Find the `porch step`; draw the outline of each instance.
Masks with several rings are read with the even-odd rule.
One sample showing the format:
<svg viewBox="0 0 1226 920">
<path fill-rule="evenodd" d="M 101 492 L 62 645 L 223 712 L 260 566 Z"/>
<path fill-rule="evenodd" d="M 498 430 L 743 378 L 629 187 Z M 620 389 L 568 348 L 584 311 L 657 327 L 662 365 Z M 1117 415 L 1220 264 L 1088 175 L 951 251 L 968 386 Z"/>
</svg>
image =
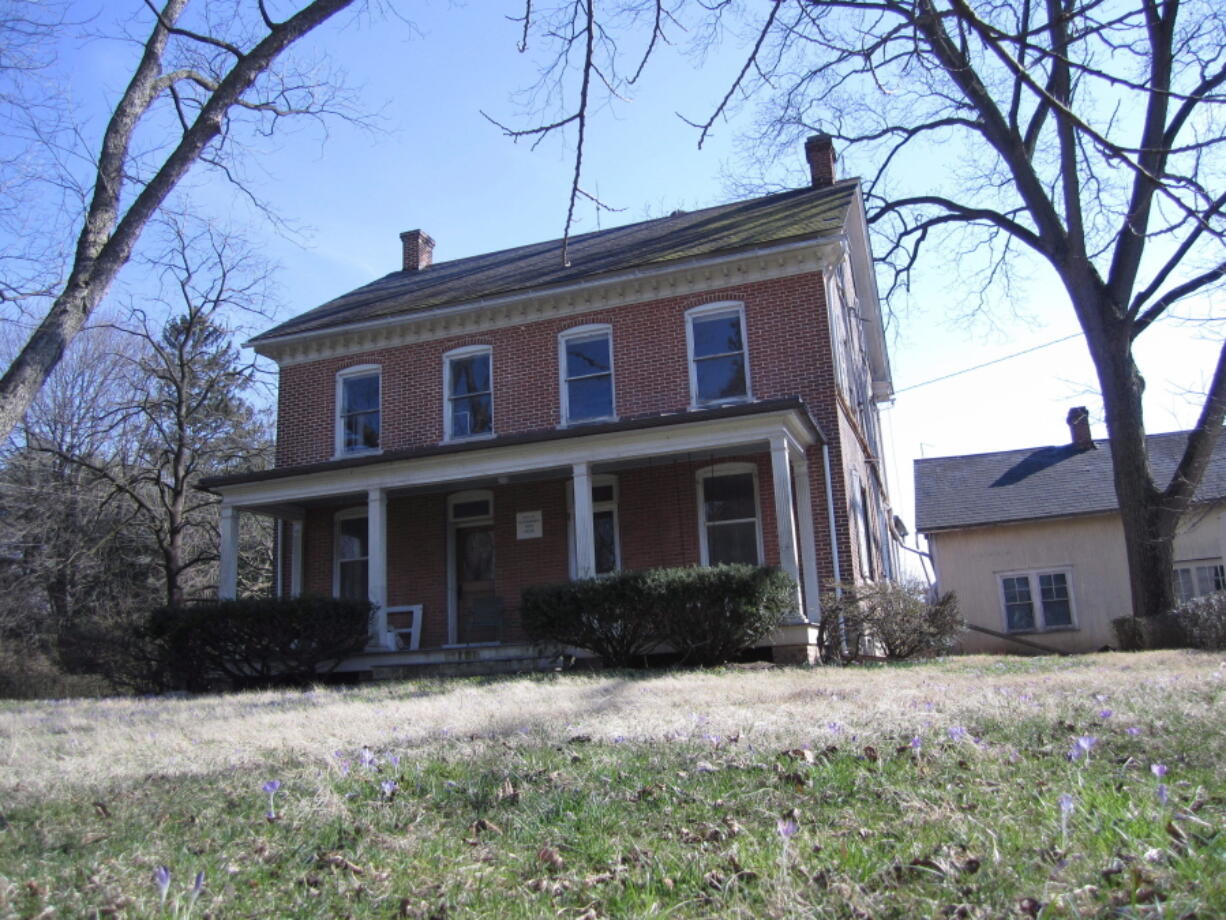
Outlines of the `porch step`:
<svg viewBox="0 0 1226 920">
<path fill-rule="evenodd" d="M 560 655 L 551 655 L 508 658 L 489 658 L 470 660 L 375 666 L 370 669 L 369 673 L 372 680 L 407 680 L 425 677 L 455 677 L 521 673 L 526 672 L 560 670 L 567 659 Z"/>
</svg>

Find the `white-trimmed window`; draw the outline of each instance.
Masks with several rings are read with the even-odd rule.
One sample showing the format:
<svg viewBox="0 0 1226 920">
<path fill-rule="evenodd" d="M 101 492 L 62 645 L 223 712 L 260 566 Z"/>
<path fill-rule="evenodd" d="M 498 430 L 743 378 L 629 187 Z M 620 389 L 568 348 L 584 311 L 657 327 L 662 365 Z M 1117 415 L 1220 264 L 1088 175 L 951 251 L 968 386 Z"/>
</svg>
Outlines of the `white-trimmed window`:
<svg viewBox="0 0 1226 920">
<path fill-rule="evenodd" d="M 377 451 L 381 445 L 381 368 L 377 365 L 361 365 L 344 369 L 337 374 L 336 381 L 337 428 L 336 433 L 336 454 L 341 455 Z"/>
<path fill-rule="evenodd" d="M 1210 559 L 1175 563 L 1174 574 L 1176 595 L 1181 603 L 1196 597 L 1226 590 L 1226 569 L 1221 560 Z"/>
<path fill-rule="evenodd" d="M 1000 588 L 1005 628 L 1006 632 L 1030 632 L 1076 628 L 1071 587 L 1071 573 L 1067 570 L 1005 573 L 998 576 Z"/>
<path fill-rule="evenodd" d="M 444 355 L 445 427 L 447 440 L 493 436 L 492 368 L 492 349 L 488 346 L 469 346 L 451 351 Z"/>
<path fill-rule="evenodd" d="M 352 600 L 369 600 L 368 578 L 369 574 L 369 534 L 367 513 L 365 508 L 338 513 L 336 517 L 334 539 L 334 583 L 333 592 L 335 597 Z"/>
<path fill-rule="evenodd" d="M 583 326 L 565 331 L 559 337 L 560 392 L 564 424 L 573 424 L 615 418 L 612 342 L 611 326 L 602 324 Z"/>
<path fill-rule="evenodd" d="M 692 404 L 697 405 L 714 405 L 747 400 L 751 394 L 743 306 L 737 303 L 720 303 L 694 308 L 686 312 L 686 322 Z"/>
<path fill-rule="evenodd" d="M 699 512 L 701 562 L 705 565 L 728 563 L 760 564 L 764 557 L 759 500 L 757 469 L 753 463 L 724 463 L 700 470 L 697 475 Z"/>
<path fill-rule="evenodd" d="M 618 495 L 618 485 L 616 476 L 610 475 L 593 476 L 591 481 L 595 571 L 597 575 L 618 571 L 621 567 L 619 528 L 617 509 Z M 570 569 L 572 578 L 576 573 L 576 558 L 573 510 L 573 497 L 568 490 Z"/>
</svg>

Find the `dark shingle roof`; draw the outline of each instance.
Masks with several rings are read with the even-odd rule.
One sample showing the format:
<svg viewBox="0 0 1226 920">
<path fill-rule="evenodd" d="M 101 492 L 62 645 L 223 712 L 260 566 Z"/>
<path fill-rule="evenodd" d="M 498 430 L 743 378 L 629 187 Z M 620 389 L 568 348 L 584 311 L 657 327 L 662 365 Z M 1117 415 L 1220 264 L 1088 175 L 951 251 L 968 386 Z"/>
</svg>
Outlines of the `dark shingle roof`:
<svg viewBox="0 0 1226 920">
<path fill-rule="evenodd" d="M 842 229 L 859 181 L 851 178 L 825 188 L 796 190 L 575 236 L 568 245 L 569 266 L 561 263 L 561 239 L 432 265 L 420 271 L 397 271 L 308 311 L 252 339 L 253 345 L 285 335 L 318 330 L 579 281 L 628 269 L 824 235 Z"/>
<path fill-rule="evenodd" d="M 1112 478 L 1110 441 L 1096 440 L 1097 449 L 1081 451 L 1071 445 L 1031 448 L 984 454 L 916 460 L 914 465 L 917 531 L 926 532 L 963 527 L 1114 511 L 1118 507 Z M 1187 431 L 1153 434 L 1147 437 L 1152 473 L 1159 484 L 1169 483 L 1186 443 Z M 1195 497 L 1200 501 L 1226 498 L 1226 436 L 1220 439 Z"/>
</svg>

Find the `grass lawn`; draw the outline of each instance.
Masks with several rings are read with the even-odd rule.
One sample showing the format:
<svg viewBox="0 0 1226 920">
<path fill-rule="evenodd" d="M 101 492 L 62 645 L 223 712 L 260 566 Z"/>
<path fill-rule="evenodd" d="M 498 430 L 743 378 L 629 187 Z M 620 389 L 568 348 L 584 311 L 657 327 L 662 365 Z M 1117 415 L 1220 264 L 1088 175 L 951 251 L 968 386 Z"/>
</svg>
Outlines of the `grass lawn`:
<svg viewBox="0 0 1226 920">
<path fill-rule="evenodd" d="M 837 669 L 544 676 L 494 680 L 420 681 L 339 690 L 165 699 L 0 703 L 0 917 L 649 917 L 1226 917 L 1226 661 L 1219 655 L 1166 652 L 1059 659 L 963 658 L 905 666 Z"/>
</svg>

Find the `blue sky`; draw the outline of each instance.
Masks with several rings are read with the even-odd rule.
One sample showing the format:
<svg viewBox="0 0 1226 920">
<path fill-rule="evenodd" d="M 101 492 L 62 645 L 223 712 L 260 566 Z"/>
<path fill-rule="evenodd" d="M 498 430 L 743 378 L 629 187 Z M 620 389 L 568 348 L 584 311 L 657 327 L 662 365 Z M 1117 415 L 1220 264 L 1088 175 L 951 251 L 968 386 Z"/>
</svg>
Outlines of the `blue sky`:
<svg viewBox="0 0 1226 920">
<path fill-rule="evenodd" d="M 263 253 L 280 265 L 278 321 L 399 267 L 399 232 L 420 227 L 434 237 L 439 261 L 561 236 L 572 168 L 570 148 L 558 138 L 531 149 L 527 142 L 514 143 L 481 115 L 482 109 L 505 122 L 528 125 L 514 94 L 532 84 L 540 58 L 517 52 L 519 2 L 400 3 L 413 28 L 391 17 L 326 26 L 302 50 L 327 56 L 347 71 L 366 111 L 377 112 L 378 131 L 367 132 L 340 121 L 329 124 L 326 134 L 309 124 L 254 148 L 246 166 L 249 184 L 296 232 L 288 233 L 269 224 L 216 178 L 194 177 L 189 192 L 199 208 L 242 227 Z M 892 303 L 897 320 L 889 334 L 897 400 L 883 412 L 896 510 L 912 524 L 911 461 L 915 458 L 1060 443 L 1068 437 L 1063 416 L 1072 405 L 1088 404 L 1096 436 L 1102 436 L 1101 407 L 1083 344 L 1074 339 L 931 385 L 909 388 L 952 372 L 999 359 L 1077 332 L 1070 307 L 1040 268 L 1018 297 L 999 300 L 990 317 L 966 321 L 965 292 L 947 265 L 933 259 L 908 299 Z M 583 185 L 621 212 L 599 215 L 591 205 L 580 207 L 577 232 L 731 200 L 735 179 L 750 171 L 735 140 L 755 113 L 741 110 L 698 150 L 697 133 L 676 115 L 704 118 L 721 96 L 736 66 L 734 41 L 699 61 L 671 49 L 653 61 L 634 97 L 595 113 L 590 126 Z M 1147 333 L 1138 349 L 1147 382 L 1147 425 L 1152 432 L 1190 426 L 1198 410 L 1193 394 L 1207 383 L 1217 345 L 1212 328 L 1166 321 Z M 75 101 L 95 129 L 128 77 L 133 48 L 96 40 L 66 44 L 63 62 L 70 73 Z M 800 149 L 784 162 L 756 164 L 775 181 L 799 185 L 806 179 Z M 859 163 L 843 158 L 842 174 L 857 175 Z M 104 17 L 123 9 L 103 4 Z"/>
</svg>

